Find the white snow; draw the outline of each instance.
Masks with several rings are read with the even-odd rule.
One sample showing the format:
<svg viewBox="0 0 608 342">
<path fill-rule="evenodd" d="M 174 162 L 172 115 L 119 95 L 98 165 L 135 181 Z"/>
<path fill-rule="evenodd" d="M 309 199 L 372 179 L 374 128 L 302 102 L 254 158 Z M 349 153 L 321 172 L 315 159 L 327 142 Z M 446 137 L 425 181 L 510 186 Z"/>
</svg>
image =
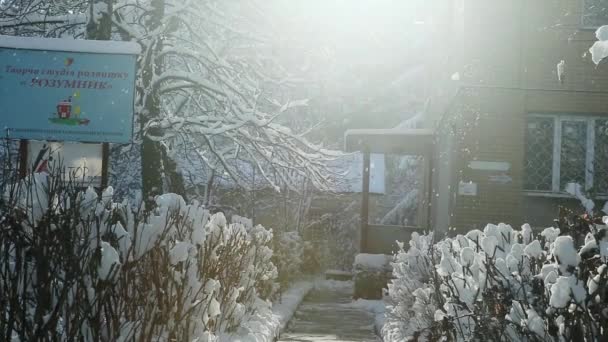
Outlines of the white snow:
<svg viewBox="0 0 608 342">
<path fill-rule="evenodd" d="M 108 243 L 102 240 L 101 245 L 101 260 L 100 264 L 98 268 L 98 275 L 100 279 L 107 280 L 114 276 L 117 272 L 120 265 L 118 252 Z"/>
<path fill-rule="evenodd" d="M 362 309 L 371 313 L 374 315 L 374 323 L 376 333 L 381 332 L 386 320 L 385 316 L 386 308 L 386 302 L 383 300 L 372 300 L 358 299 L 350 303 L 350 306 Z"/>
<path fill-rule="evenodd" d="M 602 26 L 596 30 L 596 36 L 598 40 L 592 46 L 589 50 L 592 56 L 592 60 L 596 65 L 600 63 L 604 58 L 608 57 L 608 26 Z"/>
<path fill-rule="evenodd" d="M 361 268 L 382 269 L 388 266 L 390 258 L 389 256 L 382 254 L 368 254 L 362 253 L 356 255 L 354 263 L 356 269 L 358 265 Z"/>
<path fill-rule="evenodd" d="M 354 136 L 388 136 L 392 135 L 411 136 L 433 136 L 434 131 L 430 129 L 410 129 L 394 128 L 389 129 L 350 129 L 345 132 L 345 137 Z"/>
<path fill-rule="evenodd" d="M 555 242 L 552 246 L 551 252 L 558 260 L 560 271 L 564 274 L 570 274 L 575 267 L 580 263 L 580 258 L 574 245 L 573 237 L 567 236 L 558 236 Z"/>
<path fill-rule="evenodd" d="M 566 61 L 562 60 L 557 64 L 557 72 L 558 80 L 562 83 L 564 82 L 565 78 L 565 62 Z"/>
<path fill-rule="evenodd" d="M 219 340 L 223 342 L 273 342 L 285 328 L 299 305 L 314 285 L 314 281 L 308 280 L 302 280 L 294 284 L 285 292 L 281 296 L 280 301 L 273 303 L 272 312 L 265 314 L 261 312 L 257 315 L 253 316 L 251 320 L 243 323 L 243 328 L 235 334 L 227 334 L 221 335 Z"/>
<path fill-rule="evenodd" d="M 314 283 L 315 289 L 326 291 L 335 291 L 352 292 L 353 286 L 353 281 L 343 281 L 327 279 L 320 280 Z"/>
<path fill-rule="evenodd" d="M 481 239 L 481 245 L 484 251 L 489 257 L 493 257 L 496 252 L 496 248 L 498 244 L 498 239 L 494 236 L 487 236 Z"/>
<path fill-rule="evenodd" d="M 100 41 L 69 39 L 47 38 L 20 37 L 0 35 L 0 48 L 22 49 L 31 50 L 53 51 L 74 52 L 90 53 L 111 54 L 124 54 L 137 55 L 141 52 L 141 48 L 139 44 L 133 42 L 113 41 Z"/>
<path fill-rule="evenodd" d="M 577 303 L 582 304 L 585 298 L 587 292 L 583 286 L 582 281 L 578 280 L 575 276 L 560 276 L 555 283 L 551 287 L 550 305 L 556 308 L 564 308 L 573 300 Z"/>
<path fill-rule="evenodd" d="M 549 227 L 547 228 L 546 228 L 541 232 L 541 236 L 545 237 L 546 241 L 546 247 L 547 247 L 558 237 L 560 233 L 560 228 Z"/>
<path fill-rule="evenodd" d="M 521 226 L 522 231 L 521 232 L 523 240 L 523 243 L 527 245 L 528 244 L 532 241 L 533 237 L 533 233 L 532 229 L 530 225 L 526 223 Z"/>
<path fill-rule="evenodd" d="M 538 240 L 534 240 L 524 248 L 524 253 L 528 256 L 532 258 L 539 258 L 542 256 L 543 252 L 542 246 Z"/>
<path fill-rule="evenodd" d="M 544 321 L 537 313 L 533 308 L 531 308 L 526 311 L 528 317 L 525 324 L 529 329 L 540 337 L 544 337 L 546 335 L 545 332 L 545 326 Z"/>
<path fill-rule="evenodd" d="M 580 184 L 576 183 L 568 183 L 565 188 L 566 192 L 578 199 L 589 214 L 593 214 L 593 210 L 596 204 L 590 199 L 586 197 L 584 193 L 583 188 Z"/>
<path fill-rule="evenodd" d="M 329 269 L 324 272 L 325 275 L 329 275 L 344 276 L 352 276 L 352 272 L 348 271 L 338 270 L 333 269 Z"/>
<path fill-rule="evenodd" d="M 170 256 L 171 264 L 174 265 L 178 264 L 179 262 L 183 262 L 187 260 L 189 255 L 189 249 L 194 247 L 188 242 L 184 241 L 180 241 L 175 244 L 175 245 L 170 251 Z"/>
<path fill-rule="evenodd" d="M 472 266 L 475 260 L 475 251 L 470 247 L 466 247 L 462 249 L 460 254 L 461 260 L 462 265 L 468 267 Z"/>
</svg>

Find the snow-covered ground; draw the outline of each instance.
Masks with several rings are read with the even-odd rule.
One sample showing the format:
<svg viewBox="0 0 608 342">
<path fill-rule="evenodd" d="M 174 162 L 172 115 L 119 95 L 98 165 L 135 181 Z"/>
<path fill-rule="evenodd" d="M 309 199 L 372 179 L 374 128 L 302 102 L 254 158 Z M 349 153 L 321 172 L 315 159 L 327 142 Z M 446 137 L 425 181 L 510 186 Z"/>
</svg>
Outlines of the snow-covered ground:
<svg viewBox="0 0 608 342">
<path fill-rule="evenodd" d="M 301 312 L 308 311 L 322 312 L 328 316 L 337 316 L 344 319 L 344 313 L 355 313 L 360 319 L 340 322 L 322 319 L 333 328 L 339 330 L 351 323 L 359 329 L 373 328 L 370 332 L 379 332 L 384 322 L 385 303 L 380 300 L 363 300 L 351 301 L 353 286 L 353 281 L 343 281 L 319 279 L 301 280 L 291 286 L 272 307 L 272 312 L 259 312 L 249 321 L 245 323 L 239 333 L 220 335 L 220 342 L 271 342 L 280 336 L 290 322 L 294 319 L 293 325 L 296 325 L 294 315 L 309 292 L 315 291 L 315 298 L 324 298 L 320 300 L 310 299 L 311 303 L 304 304 Z M 327 326 L 318 326 L 310 325 L 306 328 L 312 331 L 305 334 L 304 341 L 364 341 L 349 336 L 345 339 L 336 334 L 325 333 Z M 287 332 L 280 341 L 290 341 L 294 332 Z M 374 337 L 373 333 L 367 336 Z M 331 301 L 338 298 L 335 303 Z"/>
<path fill-rule="evenodd" d="M 384 309 L 382 301 L 352 301 L 353 289 L 353 281 L 320 280 L 316 283 L 314 289 L 298 309 L 294 317 L 281 337 L 280 341 L 318 342 L 323 341 L 359 342 L 368 341 L 378 341 L 379 339 L 375 332 L 377 321 Z"/>
<path fill-rule="evenodd" d="M 350 304 L 353 307 L 363 309 L 373 314 L 375 318 L 375 330 L 376 334 L 381 335 L 382 328 L 385 322 L 385 318 L 386 304 L 384 300 L 374 300 L 358 299 Z"/>
<path fill-rule="evenodd" d="M 249 321 L 243 324 L 243 327 L 236 334 L 227 334 L 220 336 L 220 341 L 225 342 L 273 342 L 285 328 L 288 322 L 290 321 L 296 310 L 305 297 L 315 284 L 315 280 L 302 280 L 294 284 L 283 294 L 278 302 L 273 303 L 272 312 L 259 312 Z"/>
</svg>

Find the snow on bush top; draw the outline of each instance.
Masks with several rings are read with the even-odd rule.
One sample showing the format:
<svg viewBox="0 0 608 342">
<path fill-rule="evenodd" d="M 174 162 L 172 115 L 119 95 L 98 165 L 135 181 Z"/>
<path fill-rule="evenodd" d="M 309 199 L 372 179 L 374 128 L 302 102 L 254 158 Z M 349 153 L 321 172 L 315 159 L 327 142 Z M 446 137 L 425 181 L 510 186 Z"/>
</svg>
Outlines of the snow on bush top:
<svg viewBox="0 0 608 342">
<path fill-rule="evenodd" d="M 355 269 L 382 269 L 386 268 L 389 264 L 390 257 L 386 255 L 382 254 L 367 254 L 363 253 L 355 256 L 354 265 Z"/>
<path fill-rule="evenodd" d="M 12 217 L 12 220 L 0 220 L 0 268 L 7 272 L 0 280 L 0 295 L 9 299 L 0 308 L 0 336 L 21 336 L 20 340 L 71 340 L 75 339 L 112 341 L 149 340 L 153 335 L 155 340 L 218 341 L 217 337 L 229 334 L 254 336 L 259 329 L 254 318 L 271 315 L 269 299 L 278 271 L 271 260 L 273 252 L 269 247 L 273 237 L 272 231 L 259 226 L 251 227 L 250 220 L 243 218 L 229 224 L 222 212 L 212 215 L 196 201 L 188 206 L 180 195 L 166 194 L 156 197 L 154 208 L 147 212 L 136 212 L 127 202 L 117 203 L 112 202 L 113 188 L 108 188 L 100 196 L 90 187 L 84 192 L 67 188 L 47 174 L 40 173 L 21 180 L 15 192 L 4 192 L 0 207 L 0 217 Z M 47 278 L 43 283 L 28 281 L 19 286 L 19 291 L 8 291 L 14 279 L 35 279 L 42 274 Z M 66 295 L 55 296 L 47 303 L 40 302 L 39 291 Z M 26 252 L 37 251 L 35 258 L 16 258 Z M 5 324 L 14 315 L 24 319 L 13 324 Z M 70 326 L 78 321 L 77 330 Z M 18 230 L 24 235 L 9 233 Z"/>
<path fill-rule="evenodd" d="M 592 59 L 595 64 L 599 64 L 604 58 L 608 57 L 608 26 L 601 26 L 596 31 L 596 36 L 598 40 L 592 46 L 589 50 L 592 56 Z"/>
<path fill-rule="evenodd" d="M 69 39 L 25 37 L 20 37 L 0 35 L 0 47 L 6 48 L 51 51 L 77 52 L 88 53 L 117 54 L 127 54 L 138 55 L 141 51 L 140 45 L 134 42 L 114 41 L 100 41 Z"/>
<path fill-rule="evenodd" d="M 394 278 L 389 286 L 390 304 L 387 309 L 387 320 L 382 332 L 385 341 L 428 340 L 439 340 L 443 338 L 460 341 L 479 340 L 486 338 L 503 341 L 566 340 L 583 336 L 588 340 L 600 340 L 606 333 L 602 323 L 608 319 L 608 308 L 605 297 L 608 280 L 608 228 L 585 216 L 560 229 L 552 227 L 544 229 L 536 237 L 529 225 L 524 224 L 519 231 L 506 224 L 488 224 L 483 231 L 473 230 L 464 235 L 444 239 L 432 244 L 432 236 L 412 235 L 409 251 L 403 249 L 394 256 L 393 271 Z M 589 234 L 570 236 L 567 232 L 585 232 Z"/>
</svg>

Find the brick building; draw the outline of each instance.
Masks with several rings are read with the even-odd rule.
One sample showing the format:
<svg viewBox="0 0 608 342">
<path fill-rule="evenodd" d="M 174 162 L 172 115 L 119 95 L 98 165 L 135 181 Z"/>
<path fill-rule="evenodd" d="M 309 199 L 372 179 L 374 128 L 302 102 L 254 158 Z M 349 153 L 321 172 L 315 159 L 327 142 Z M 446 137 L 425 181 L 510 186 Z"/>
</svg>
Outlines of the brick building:
<svg viewBox="0 0 608 342">
<path fill-rule="evenodd" d="M 594 65 L 587 51 L 595 40 L 595 28 L 608 22 L 608 0 L 517 0 L 499 1 L 477 0 L 439 0 L 428 24 L 433 28 L 432 37 L 436 47 L 429 52 L 430 72 L 428 92 L 431 98 L 426 125 L 435 129 L 435 149 L 433 167 L 432 225 L 439 229 L 450 227 L 461 229 L 483 228 L 487 222 L 505 222 L 517 226 L 527 221 L 534 226 L 548 226 L 556 216 L 558 204 L 574 208 L 579 204 L 563 191 L 566 183 L 577 182 L 593 193 L 597 204 L 602 205 L 608 193 L 608 65 Z M 565 72 L 557 73 L 560 62 Z"/>
</svg>

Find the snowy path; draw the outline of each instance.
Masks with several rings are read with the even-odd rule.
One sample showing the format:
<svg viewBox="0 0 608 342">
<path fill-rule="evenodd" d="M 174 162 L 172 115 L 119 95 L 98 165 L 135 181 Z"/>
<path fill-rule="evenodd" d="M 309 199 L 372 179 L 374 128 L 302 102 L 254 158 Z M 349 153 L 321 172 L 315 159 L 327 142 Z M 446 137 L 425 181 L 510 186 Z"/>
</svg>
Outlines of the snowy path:
<svg viewBox="0 0 608 342">
<path fill-rule="evenodd" d="M 351 305 L 352 282 L 336 282 L 345 284 L 341 286 L 334 286 L 326 288 L 319 288 L 312 290 L 299 307 L 284 333 L 280 337 L 280 342 L 288 342 L 338 341 L 349 342 L 379 341 L 374 332 L 374 316 L 369 312 Z"/>
</svg>

